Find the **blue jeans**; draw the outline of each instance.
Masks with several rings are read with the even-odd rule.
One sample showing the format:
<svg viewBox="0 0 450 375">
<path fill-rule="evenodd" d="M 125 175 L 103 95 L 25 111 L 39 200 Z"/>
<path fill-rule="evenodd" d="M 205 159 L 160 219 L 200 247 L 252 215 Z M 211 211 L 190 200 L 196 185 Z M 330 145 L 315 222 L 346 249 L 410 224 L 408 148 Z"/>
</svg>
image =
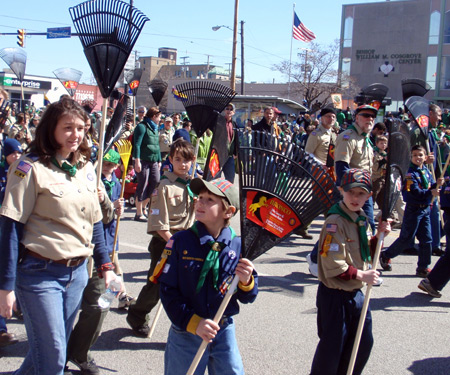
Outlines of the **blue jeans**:
<svg viewBox="0 0 450 375">
<path fill-rule="evenodd" d="M 63 265 L 52 263 L 27 255 L 22 262 L 18 264 L 16 283 L 16 294 L 19 300 L 23 314 L 28 338 L 29 350 L 21 366 L 14 374 L 33 374 L 40 375 L 44 374 L 63 375 L 66 359 L 66 347 L 81 301 L 82 294 L 88 279 L 86 261 L 75 267 L 67 267 Z"/>
<path fill-rule="evenodd" d="M 371 196 L 365 203 L 362 208 L 362 209 L 367 216 L 368 218 L 368 223 L 370 224 L 372 231 L 372 235 L 375 235 L 376 231 L 374 219 L 373 210 L 373 200 Z"/>
<path fill-rule="evenodd" d="M 6 321 L 4 317 L 0 316 L 0 332 L 7 332 Z"/>
<path fill-rule="evenodd" d="M 234 183 L 235 175 L 235 162 L 233 156 L 230 156 L 225 163 L 222 168 L 222 171 L 224 175 L 225 179 L 232 183 Z"/>
<path fill-rule="evenodd" d="M 424 207 L 414 206 L 410 204 L 406 204 L 405 213 L 399 238 L 382 254 L 388 258 L 393 258 L 400 254 L 404 250 L 411 247 L 411 243 L 416 236 L 419 242 L 418 255 L 418 268 L 427 268 L 431 262 L 432 243 L 432 239 L 430 217 L 430 206 Z"/>
<path fill-rule="evenodd" d="M 440 249 L 441 233 L 441 226 L 439 209 L 437 201 L 435 199 L 431 207 L 430 220 L 431 220 L 432 242 L 432 249 Z"/>
<path fill-rule="evenodd" d="M 213 342 L 208 345 L 205 351 L 194 374 L 201 375 L 205 373 L 207 367 L 209 375 L 242 375 L 244 372 L 242 361 L 238 348 L 235 336 L 235 327 L 231 316 L 224 325 L 223 323 Z M 202 341 L 200 337 L 178 328 L 172 325 L 170 329 L 165 352 L 165 375 L 185 375 L 189 368 Z"/>
</svg>

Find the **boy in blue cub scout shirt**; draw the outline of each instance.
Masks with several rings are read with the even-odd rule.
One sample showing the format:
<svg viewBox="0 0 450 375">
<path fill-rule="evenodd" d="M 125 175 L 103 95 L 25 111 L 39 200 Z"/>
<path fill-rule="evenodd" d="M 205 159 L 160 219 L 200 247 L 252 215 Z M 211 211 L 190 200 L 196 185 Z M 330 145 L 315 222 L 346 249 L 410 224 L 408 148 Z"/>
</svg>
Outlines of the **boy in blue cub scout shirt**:
<svg viewBox="0 0 450 375">
<path fill-rule="evenodd" d="M 397 256 L 404 250 L 411 247 L 411 243 L 416 236 L 419 241 L 418 260 L 416 275 L 420 277 L 426 277 L 431 270 L 427 267 L 431 264 L 432 240 L 430 216 L 430 205 L 434 197 L 439 196 L 439 187 L 443 185 L 444 180 L 439 178 L 437 183 L 435 183 L 431 174 L 424 164 L 427 156 L 425 147 L 418 145 L 412 147 L 411 154 L 411 164 L 406 177 L 406 183 L 403 189 L 403 196 L 406 204 L 403 222 L 399 238 L 386 250 L 381 253 L 380 258 L 380 264 L 385 271 L 392 271 L 391 259 Z"/>
<path fill-rule="evenodd" d="M 238 190 L 229 182 L 223 179 L 219 179 L 208 182 L 198 178 L 191 181 L 190 187 L 193 193 L 199 195 L 195 207 L 196 223 L 189 229 L 175 234 L 169 241 L 154 274 L 159 277 L 161 301 L 172 323 L 169 333 L 165 354 L 165 375 L 185 375 L 202 341 L 205 340 L 210 342 L 194 374 L 203 374 L 208 366 L 208 374 L 244 374 L 242 360 L 238 350 L 235 335 L 235 329 L 232 316 L 239 312 L 238 301 L 249 304 L 255 300 L 258 290 L 258 279 L 252 263 L 247 259 L 241 257 L 241 241 L 229 225 L 229 221 L 239 207 Z M 239 279 L 239 285 L 218 325 L 213 319 L 232 281 L 234 273 Z"/>
<path fill-rule="evenodd" d="M 364 296 L 361 289 L 366 283 L 373 285 L 377 283 L 379 272 L 371 268 L 371 250 L 375 249 L 378 237 L 382 232 L 389 233 L 391 227 L 386 221 L 379 224 L 377 236 L 369 239 L 367 234 L 368 228 L 368 220 L 362 208 L 365 202 L 370 198 L 372 193 L 371 176 L 367 171 L 356 169 L 348 169 L 342 176 L 340 190 L 343 196 L 343 200 L 332 207 L 329 211 L 325 222 L 322 228 L 319 240 L 318 275 L 320 282 L 318 289 L 316 305 L 318 309 L 317 320 L 319 341 L 312 364 L 311 375 L 346 375 L 364 300 Z M 365 321 L 353 374 L 361 374 L 368 360 L 373 344 L 371 311 L 369 307 Z"/>
</svg>

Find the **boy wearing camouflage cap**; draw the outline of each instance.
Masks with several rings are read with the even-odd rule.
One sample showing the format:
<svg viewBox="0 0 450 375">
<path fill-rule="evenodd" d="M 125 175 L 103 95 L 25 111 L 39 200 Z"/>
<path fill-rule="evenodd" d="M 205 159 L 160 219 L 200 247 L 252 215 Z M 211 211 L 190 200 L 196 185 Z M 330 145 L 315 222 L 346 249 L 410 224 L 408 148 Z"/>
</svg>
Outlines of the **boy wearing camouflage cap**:
<svg viewBox="0 0 450 375">
<path fill-rule="evenodd" d="M 317 318 L 319 341 L 312 364 L 311 375 L 334 374 L 345 374 L 348 366 L 364 299 L 361 289 L 366 283 L 373 284 L 377 283 L 379 272 L 370 268 L 371 259 L 371 250 L 375 249 L 378 237 L 383 231 L 387 235 L 390 230 L 390 225 L 386 222 L 380 223 L 377 235 L 369 239 L 368 234 L 368 219 L 362 209 L 363 205 L 372 195 L 371 175 L 366 171 L 358 169 L 349 169 L 342 176 L 340 190 L 343 196 L 342 201 L 336 204 L 329 210 L 319 238 L 319 247 L 318 270 L 320 283 L 318 289 L 316 304 L 318 309 Z M 369 357 L 373 343 L 371 316 L 369 307 L 367 314 L 353 374 L 361 374 Z"/>
</svg>

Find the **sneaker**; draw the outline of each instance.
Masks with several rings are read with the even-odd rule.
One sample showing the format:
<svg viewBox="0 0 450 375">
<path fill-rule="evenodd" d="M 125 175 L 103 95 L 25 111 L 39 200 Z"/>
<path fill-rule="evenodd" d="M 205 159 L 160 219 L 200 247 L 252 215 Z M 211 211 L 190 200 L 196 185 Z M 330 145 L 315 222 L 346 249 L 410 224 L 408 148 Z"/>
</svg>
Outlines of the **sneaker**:
<svg viewBox="0 0 450 375">
<path fill-rule="evenodd" d="M 445 251 L 440 248 L 436 248 L 432 250 L 432 255 L 440 257 L 444 255 L 445 253 Z"/>
<path fill-rule="evenodd" d="M 12 345 L 18 342 L 18 340 L 14 334 L 6 332 L 7 331 L 1 331 L 0 334 L 0 347 L 5 347 L 11 345 Z"/>
<path fill-rule="evenodd" d="M 81 375 L 99 375 L 100 371 L 96 364 L 94 360 L 84 362 L 80 362 L 74 359 L 70 359 L 69 361 L 71 362 L 80 369 L 80 371 Z"/>
<path fill-rule="evenodd" d="M 309 267 L 309 271 L 311 275 L 317 278 L 318 276 L 318 267 L 317 263 L 314 263 L 311 259 L 311 254 L 308 254 L 306 257 L 307 262 Z"/>
<path fill-rule="evenodd" d="M 136 336 L 144 338 L 147 338 L 150 331 L 150 327 L 146 324 L 145 324 L 138 326 L 133 326 L 130 322 L 127 315 L 126 321 L 127 319 L 127 322 L 133 331 Z"/>
<path fill-rule="evenodd" d="M 392 271 L 391 259 L 386 257 L 383 253 L 384 252 L 381 252 L 379 260 L 380 262 L 380 264 L 384 271 Z"/>
<path fill-rule="evenodd" d="M 147 217 L 144 215 L 140 215 L 140 216 L 136 214 L 134 218 L 134 221 L 145 222 L 147 222 Z"/>
<path fill-rule="evenodd" d="M 380 277 L 378 277 L 377 282 L 372 285 L 375 286 L 381 286 L 383 283 L 383 279 Z"/>
<path fill-rule="evenodd" d="M 136 301 L 136 298 L 135 298 L 130 295 L 126 293 L 123 293 L 119 296 L 118 301 L 118 308 L 120 309 L 124 309 L 128 307 Z"/>
<path fill-rule="evenodd" d="M 427 278 L 425 278 L 419 283 L 418 288 L 427 293 L 431 296 L 435 298 L 439 298 L 442 296 L 441 293 L 433 288 L 430 282 Z"/>
<path fill-rule="evenodd" d="M 313 237 L 312 235 L 308 233 L 307 229 L 301 228 L 297 230 L 296 229 L 295 234 L 296 234 L 300 236 L 304 239 L 313 239 Z"/>
<path fill-rule="evenodd" d="M 416 271 L 416 276 L 424 278 L 426 278 L 431 271 L 431 269 L 429 268 L 417 268 Z"/>
</svg>

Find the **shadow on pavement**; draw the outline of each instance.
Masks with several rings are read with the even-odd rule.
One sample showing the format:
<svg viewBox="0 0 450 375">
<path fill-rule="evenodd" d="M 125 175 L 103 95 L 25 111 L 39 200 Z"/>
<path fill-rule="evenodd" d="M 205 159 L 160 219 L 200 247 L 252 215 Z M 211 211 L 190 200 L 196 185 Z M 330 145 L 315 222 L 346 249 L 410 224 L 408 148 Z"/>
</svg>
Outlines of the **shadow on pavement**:
<svg viewBox="0 0 450 375">
<path fill-rule="evenodd" d="M 448 309 L 450 306 L 450 302 L 439 302 L 435 299 L 431 299 L 431 297 L 424 293 L 418 292 L 413 292 L 407 296 L 388 298 L 371 298 L 370 302 L 370 306 L 372 311 L 378 310 L 393 311 L 399 311 L 402 307 L 406 308 L 410 312 L 417 312 L 419 313 L 426 312 L 430 314 L 435 313 L 443 313 L 448 314 Z M 446 310 L 442 311 L 433 311 L 412 309 L 415 307 L 419 307 L 423 305 L 425 309 L 429 306 L 436 307 L 441 307 Z"/>
<path fill-rule="evenodd" d="M 130 328 L 117 328 L 102 332 L 102 333 L 95 344 L 94 349 L 98 351 L 125 350 L 151 350 L 164 351 L 166 346 L 166 342 L 153 342 L 148 339 L 142 338 L 137 341 Z M 134 341 L 126 341 L 128 337 Z"/>
<path fill-rule="evenodd" d="M 446 375 L 449 373 L 450 363 L 450 357 L 445 358 L 444 356 L 439 358 L 428 358 L 421 360 L 414 361 L 412 365 L 407 368 L 412 374 L 417 375 L 427 374 L 440 375 Z"/>
</svg>

